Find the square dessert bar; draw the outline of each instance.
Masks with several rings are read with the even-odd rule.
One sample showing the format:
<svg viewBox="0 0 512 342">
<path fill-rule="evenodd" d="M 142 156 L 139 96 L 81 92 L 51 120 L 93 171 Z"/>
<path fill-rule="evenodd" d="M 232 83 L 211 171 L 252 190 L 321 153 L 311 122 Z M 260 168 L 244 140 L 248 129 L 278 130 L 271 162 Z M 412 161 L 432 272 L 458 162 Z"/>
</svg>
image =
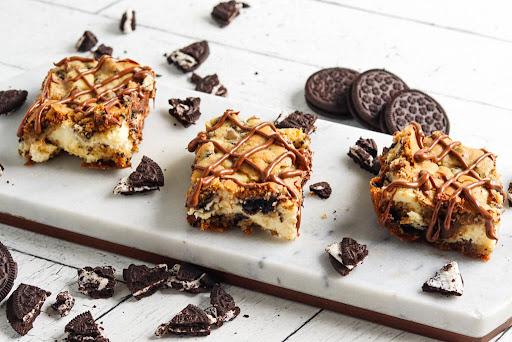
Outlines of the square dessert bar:
<svg viewBox="0 0 512 342">
<path fill-rule="evenodd" d="M 22 120 L 17 133 L 20 143 L 18 152 L 31 162 L 45 162 L 63 150 L 84 160 L 83 166 L 98 168 L 128 168 L 133 153 L 138 151 L 138 145 L 141 140 L 144 121 L 149 112 L 149 99 L 155 96 L 155 75 L 150 67 L 142 67 L 136 62 L 128 59 L 120 60 L 104 55 L 99 60 L 79 57 L 68 57 L 55 64 L 56 67 L 49 71 L 43 83 L 41 92 Z"/>
<path fill-rule="evenodd" d="M 264 122 L 254 117 L 244 122 L 238 118 L 238 113 L 228 109 L 225 114 L 206 123 L 206 131 L 200 132 L 196 138 L 190 142 L 188 149 L 196 155 L 191 179 L 192 184 L 187 196 L 188 223 L 203 230 L 222 230 L 238 227 L 248 234 L 258 227 L 291 241 L 297 237 L 300 224 L 303 195 L 303 187 L 309 178 L 311 170 L 310 138 L 303 130 L 294 128 L 278 129 L 270 122 Z"/>
<path fill-rule="evenodd" d="M 459 251 L 471 257 L 488 260 L 496 244 L 504 198 L 503 186 L 496 168 L 496 156 L 486 150 L 466 147 L 441 132 L 425 137 L 419 125 L 413 122 L 401 131 L 394 134 L 392 147 L 385 148 L 381 158 L 381 168 L 379 176 L 372 179 L 370 183 L 371 198 L 380 224 L 405 241 L 423 240 L 439 249 Z"/>
</svg>

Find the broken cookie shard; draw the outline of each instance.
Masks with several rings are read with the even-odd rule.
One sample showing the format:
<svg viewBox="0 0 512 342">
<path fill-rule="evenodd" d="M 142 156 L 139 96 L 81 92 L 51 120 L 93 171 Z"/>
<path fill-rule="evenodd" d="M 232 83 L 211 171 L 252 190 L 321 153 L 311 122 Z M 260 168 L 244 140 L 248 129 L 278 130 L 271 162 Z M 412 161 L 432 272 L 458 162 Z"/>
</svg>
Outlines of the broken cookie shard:
<svg viewBox="0 0 512 342">
<path fill-rule="evenodd" d="M 464 285 L 462 277 L 459 270 L 457 262 L 453 261 L 443 266 L 440 270 L 436 272 L 435 276 L 426 281 L 422 286 L 422 290 L 426 292 L 435 292 L 450 296 L 450 295 L 461 296 L 463 292 Z"/>
</svg>

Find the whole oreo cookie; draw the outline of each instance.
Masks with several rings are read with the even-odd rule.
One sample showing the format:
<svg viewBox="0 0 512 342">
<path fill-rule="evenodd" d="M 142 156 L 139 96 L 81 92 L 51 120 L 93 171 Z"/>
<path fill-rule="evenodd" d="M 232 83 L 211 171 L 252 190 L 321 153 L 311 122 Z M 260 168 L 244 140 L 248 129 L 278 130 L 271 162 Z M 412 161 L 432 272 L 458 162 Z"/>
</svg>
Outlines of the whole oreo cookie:
<svg viewBox="0 0 512 342">
<path fill-rule="evenodd" d="M 16 279 L 17 275 L 17 265 L 7 248 L 0 242 L 0 302 L 8 295 L 14 284 L 14 280 Z"/>
<path fill-rule="evenodd" d="M 387 105 L 384 112 L 385 124 L 390 133 L 400 131 L 413 121 L 419 124 L 426 135 L 430 135 L 437 130 L 449 135 L 450 123 L 446 113 L 439 103 L 428 95 L 418 90 L 407 90 L 396 94 Z"/>
<path fill-rule="evenodd" d="M 347 102 L 347 98 L 352 82 L 356 79 L 359 74 L 357 71 L 345 68 L 330 68 L 321 70 L 310 76 L 306 83 L 305 92 L 306 102 L 312 109 L 320 114 L 329 115 L 334 115 L 340 117 L 349 117 L 350 114 Z"/>
<path fill-rule="evenodd" d="M 0 91 L 0 115 L 9 113 L 15 111 L 21 107 L 27 98 L 28 92 L 24 90 L 7 90 L 5 91 Z"/>
<path fill-rule="evenodd" d="M 379 69 L 372 69 L 360 74 L 353 83 L 350 91 L 349 102 L 350 111 L 354 118 L 364 126 L 373 130 L 380 131 L 380 118 L 386 105 L 397 92 L 408 89 L 408 86 L 397 76 L 387 71 Z"/>
</svg>

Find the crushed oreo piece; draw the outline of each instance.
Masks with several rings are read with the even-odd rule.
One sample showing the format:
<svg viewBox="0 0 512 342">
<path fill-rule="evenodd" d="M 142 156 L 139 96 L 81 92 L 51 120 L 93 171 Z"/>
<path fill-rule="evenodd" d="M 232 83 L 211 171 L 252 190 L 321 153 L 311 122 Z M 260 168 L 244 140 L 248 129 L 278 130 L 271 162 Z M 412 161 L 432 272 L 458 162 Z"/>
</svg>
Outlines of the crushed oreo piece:
<svg viewBox="0 0 512 342">
<path fill-rule="evenodd" d="M 155 265 L 152 269 L 144 265 L 137 265 L 131 264 L 128 268 L 123 270 L 123 277 L 126 282 L 129 289 L 133 296 L 138 300 L 153 294 L 160 288 L 164 287 L 169 278 L 168 268 L 166 264 L 161 264 Z"/>
<path fill-rule="evenodd" d="M 210 297 L 210 302 L 212 306 L 206 309 L 205 312 L 210 320 L 210 324 L 214 324 L 218 327 L 222 326 L 224 322 L 230 321 L 236 318 L 240 313 L 240 308 L 236 304 L 232 296 L 223 290 L 219 284 L 218 284 L 213 287 Z"/>
<path fill-rule="evenodd" d="M 24 90 L 7 90 L 5 91 L 0 91 L 0 115 L 10 113 L 15 111 L 23 105 L 27 98 L 28 92 Z"/>
<path fill-rule="evenodd" d="M 464 283 L 461 275 L 459 270 L 457 262 L 453 261 L 443 266 L 434 276 L 428 280 L 423 284 L 422 289 L 425 292 L 435 292 L 440 293 L 444 295 L 451 296 L 449 295 L 461 296 L 463 293 Z"/>
<path fill-rule="evenodd" d="M 214 95 L 226 97 L 227 95 L 227 90 L 220 82 L 218 78 L 217 74 L 209 75 L 203 78 L 194 73 L 193 73 L 191 78 L 191 82 L 195 84 L 196 86 L 195 90 L 198 91 Z"/>
<path fill-rule="evenodd" d="M 136 23 L 135 12 L 132 8 L 128 8 L 123 14 L 121 19 L 119 29 L 124 33 L 129 33 L 135 30 L 136 28 Z"/>
<path fill-rule="evenodd" d="M 17 264 L 12 257 L 8 249 L 0 242 L 0 301 L 7 297 L 13 286 L 15 280 L 17 276 Z M 0 176 L 1 176 L 3 168 L 0 164 Z"/>
<path fill-rule="evenodd" d="M 232 0 L 228 2 L 222 2 L 215 6 L 211 14 L 212 18 L 216 20 L 221 26 L 225 26 L 229 25 L 234 18 L 239 15 L 242 8 L 246 8 L 250 7 L 248 4 Z"/>
<path fill-rule="evenodd" d="M 81 38 L 78 41 L 75 47 L 77 51 L 81 52 L 85 52 L 89 51 L 96 45 L 98 41 L 96 37 L 93 33 L 89 31 L 85 31 Z"/>
<path fill-rule="evenodd" d="M 328 182 L 319 182 L 314 184 L 310 185 L 310 191 L 311 191 L 319 197 L 323 199 L 325 199 L 329 198 L 332 192 L 332 190 Z"/>
<path fill-rule="evenodd" d="M 106 55 L 111 56 L 113 52 L 113 48 L 107 46 L 103 44 L 102 44 L 93 52 L 95 60 L 99 60 L 103 55 Z"/>
<path fill-rule="evenodd" d="M 199 293 L 208 291 L 218 283 L 217 279 L 208 274 L 203 272 L 192 265 L 187 263 L 175 264 L 169 272 L 170 273 L 170 277 L 167 283 L 167 286 L 177 290 L 192 293 Z"/>
<path fill-rule="evenodd" d="M 377 145 L 373 139 L 363 139 L 362 137 L 355 143 L 357 144 L 349 149 L 348 156 L 354 160 L 360 167 L 376 175 L 380 172 L 380 162 L 377 156 Z"/>
<path fill-rule="evenodd" d="M 315 131 L 317 129 L 314 125 L 318 117 L 312 114 L 302 112 L 298 110 L 294 112 L 287 115 L 281 120 L 280 119 L 282 114 L 281 113 L 274 123 L 277 128 L 290 128 L 303 129 L 304 133 L 309 134 Z"/>
<path fill-rule="evenodd" d="M 209 55 L 209 46 L 207 41 L 200 41 L 192 44 L 184 48 L 173 51 L 167 58 L 167 62 L 170 64 L 174 64 L 177 68 L 184 72 L 190 72 L 195 70 L 206 60 Z"/>
<path fill-rule="evenodd" d="M 158 164 L 148 157 L 144 156 L 134 172 L 127 177 L 121 179 L 114 189 L 113 193 L 117 195 L 119 194 L 124 195 L 132 195 L 136 193 L 158 190 L 164 185 L 164 177 L 163 172 Z"/>
<path fill-rule="evenodd" d="M 70 321 L 65 327 L 65 332 L 68 333 L 67 342 L 82 342 L 86 341 L 97 342 L 109 342 L 109 339 L 103 335 L 103 329 L 97 325 L 90 311 L 87 311 L 77 316 Z"/>
<path fill-rule="evenodd" d="M 185 336 L 206 336 L 210 334 L 210 322 L 208 317 L 205 312 L 195 305 L 190 304 L 174 317 L 170 322 L 162 324 L 155 332 L 156 337 L 161 337 L 168 333 Z"/>
<path fill-rule="evenodd" d="M 115 269 L 110 266 L 102 266 L 100 267 L 85 267 L 77 271 L 78 275 L 78 290 L 82 293 L 89 296 L 94 299 L 105 298 L 109 298 L 113 296 L 116 284 L 115 273 Z"/>
<path fill-rule="evenodd" d="M 67 316 L 69 314 L 75 303 L 75 300 L 71 294 L 67 291 L 63 291 L 56 295 L 56 302 L 51 305 L 53 309 L 54 309 L 59 312 L 60 316 L 63 317 Z"/>
<path fill-rule="evenodd" d="M 181 123 L 184 127 L 188 127 L 196 122 L 199 118 L 201 114 L 200 109 L 200 105 L 201 99 L 197 97 L 189 97 L 184 100 L 174 98 L 168 100 L 171 107 L 169 113 Z"/>
<path fill-rule="evenodd" d="M 508 197 L 507 195 L 509 206 L 512 207 L 512 183 L 510 183 L 508 189 Z M 1 164 L 0 166 L 1 168 Z"/>
<path fill-rule="evenodd" d="M 354 239 L 345 237 L 342 241 L 333 243 L 326 247 L 326 251 L 329 255 L 329 260 L 338 273 L 345 277 L 368 256 L 367 246 L 358 243 Z"/>
<path fill-rule="evenodd" d="M 2 164 L 0 164 L 0 178 L 2 176 L 5 169 L 4 168 Z"/>
<path fill-rule="evenodd" d="M 33 323 L 40 313 L 41 312 L 41 308 L 47 297 L 51 296 L 51 293 L 35 286 L 23 284 L 20 284 L 18 288 L 13 292 L 7 301 L 6 310 L 7 318 L 13 329 L 21 335 L 25 335 L 33 328 Z"/>
</svg>

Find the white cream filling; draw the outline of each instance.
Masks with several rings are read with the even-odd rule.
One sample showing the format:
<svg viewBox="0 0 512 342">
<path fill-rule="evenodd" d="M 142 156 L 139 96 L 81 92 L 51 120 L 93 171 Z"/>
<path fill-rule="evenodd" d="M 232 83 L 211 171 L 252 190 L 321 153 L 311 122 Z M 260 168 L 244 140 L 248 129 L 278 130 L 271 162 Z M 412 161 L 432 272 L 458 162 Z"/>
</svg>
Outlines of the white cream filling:
<svg viewBox="0 0 512 342">
<path fill-rule="evenodd" d="M 211 94 L 213 95 L 217 95 L 219 91 L 219 90 L 222 86 L 223 85 L 219 83 L 219 84 L 213 87 Z"/>
<path fill-rule="evenodd" d="M 154 287 L 155 287 L 163 283 L 166 280 L 161 280 L 159 281 L 147 286 L 144 288 L 133 293 L 133 296 L 136 297 L 141 295 L 145 293 Z"/>
<path fill-rule="evenodd" d="M 154 187 L 146 186 L 136 187 L 132 186 L 128 175 L 120 180 L 112 192 L 116 195 L 118 195 L 129 192 L 138 192 L 154 190 L 158 189 L 158 187 Z"/>
<path fill-rule="evenodd" d="M 41 301 L 35 306 L 33 310 L 32 310 L 24 316 L 23 317 L 22 319 L 24 323 L 31 320 L 37 312 L 38 312 L 45 301 L 47 297 L 46 295 L 47 294 L 43 295 Z"/>
<path fill-rule="evenodd" d="M 172 52 L 170 57 L 172 61 L 180 66 L 185 67 L 191 67 L 196 65 L 197 63 L 196 59 L 192 56 L 188 55 L 179 50 L 175 50 L 177 51 Z"/>
<path fill-rule="evenodd" d="M 363 262 L 363 260 L 361 260 L 355 265 L 350 265 L 344 264 L 341 257 L 342 255 L 341 247 L 341 243 L 340 242 L 336 242 L 329 245 L 325 248 L 325 251 L 335 258 L 338 261 L 344 266 L 348 269 L 351 270 Z"/>
<path fill-rule="evenodd" d="M 133 19 L 133 12 L 132 8 L 128 8 L 126 12 L 127 15 L 126 20 L 123 25 L 123 31 L 124 33 L 128 33 L 132 32 L 132 28 L 131 26 Z"/>
<path fill-rule="evenodd" d="M 85 284 L 94 283 L 98 282 L 98 287 L 93 290 L 101 291 L 106 288 L 109 282 L 109 279 L 102 277 L 98 275 L 93 271 L 89 271 L 81 270 L 80 274 L 80 278 L 84 279 L 83 280 L 79 280 L 79 291 L 85 294 L 88 294 L 88 290 L 84 287 Z"/>
<path fill-rule="evenodd" d="M 461 276 L 459 270 L 457 262 L 454 261 L 444 266 L 441 270 L 439 270 L 433 278 L 429 279 L 426 283 L 429 287 L 437 288 L 451 292 L 454 292 L 462 294 L 463 292 L 463 281 Z M 448 270 L 444 269 L 449 266 Z"/>
</svg>

